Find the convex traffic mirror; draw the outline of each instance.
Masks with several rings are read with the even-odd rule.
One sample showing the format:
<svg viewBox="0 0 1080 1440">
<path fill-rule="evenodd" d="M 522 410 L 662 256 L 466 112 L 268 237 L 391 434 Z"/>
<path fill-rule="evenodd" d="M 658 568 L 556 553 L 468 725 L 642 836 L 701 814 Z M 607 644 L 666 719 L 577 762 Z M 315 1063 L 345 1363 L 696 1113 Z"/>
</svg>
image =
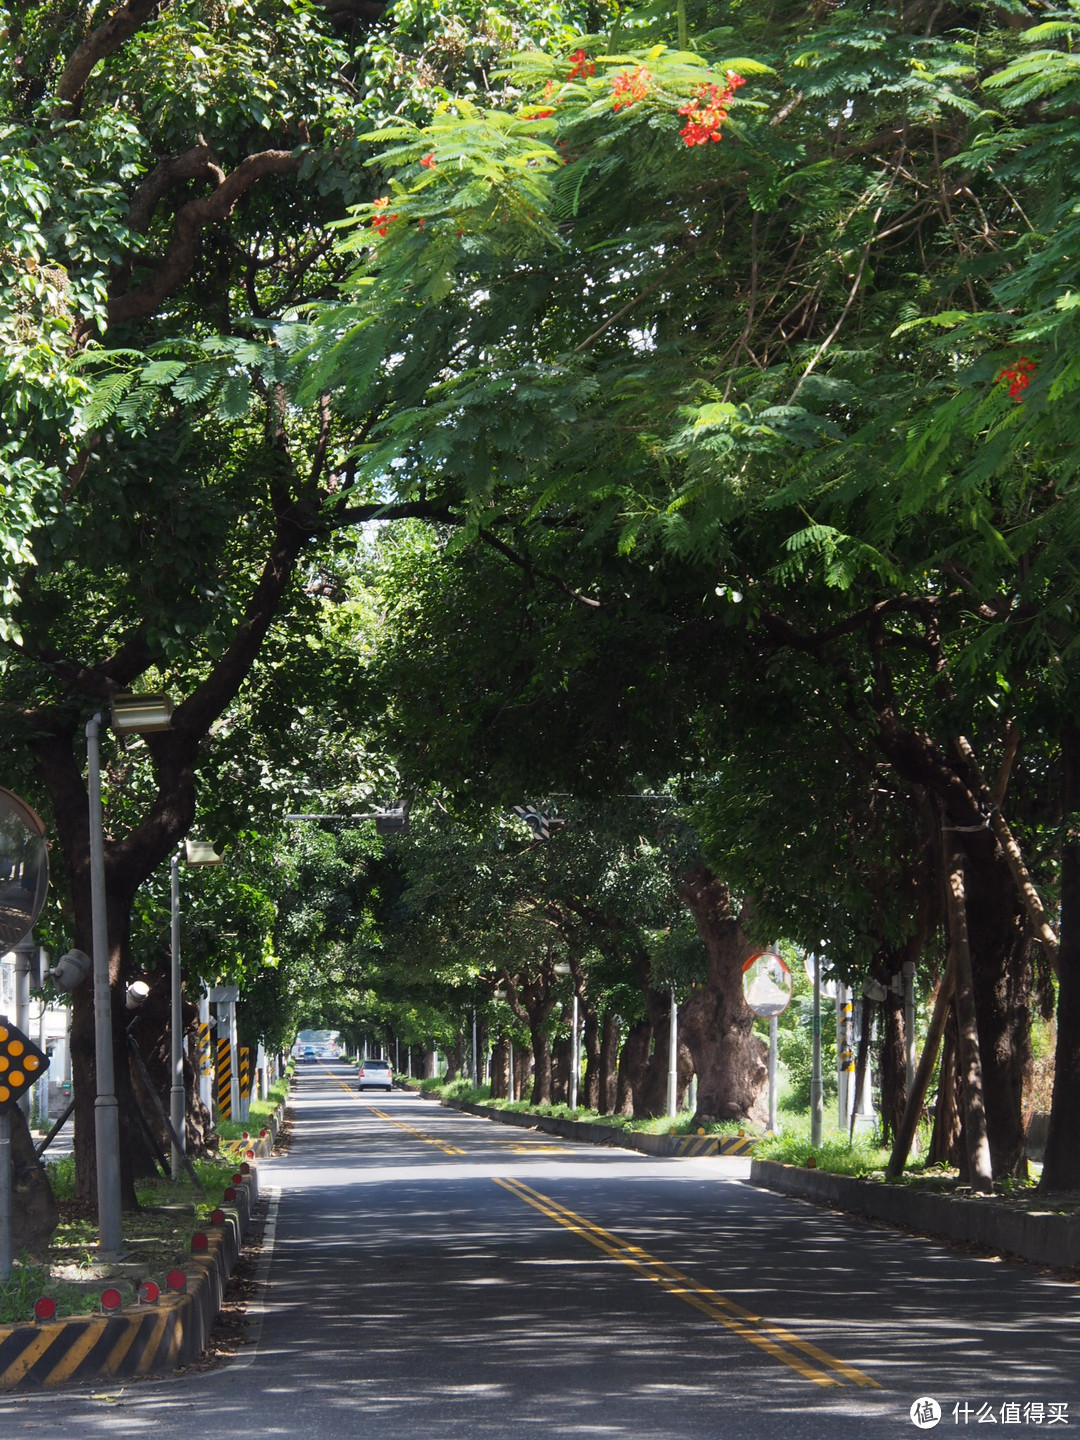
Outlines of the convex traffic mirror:
<svg viewBox="0 0 1080 1440">
<path fill-rule="evenodd" d="M 44 825 L 32 808 L 11 792 L 0 788 L 0 954 L 11 950 L 30 933 L 43 907 L 49 881 L 48 858 Z"/>
</svg>

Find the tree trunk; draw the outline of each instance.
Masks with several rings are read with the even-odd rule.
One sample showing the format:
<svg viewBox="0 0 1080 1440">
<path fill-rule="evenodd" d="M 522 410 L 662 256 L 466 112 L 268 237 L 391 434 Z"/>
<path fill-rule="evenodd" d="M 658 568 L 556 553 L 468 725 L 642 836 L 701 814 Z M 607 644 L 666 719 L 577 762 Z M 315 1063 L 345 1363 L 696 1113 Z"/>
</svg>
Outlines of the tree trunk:
<svg viewBox="0 0 1080 1440">
<path fill-rule="evenodd" d="M 732 909 L 728 887 L 698 860 L 679 886 L 679 895 L 692 914 L 707 955 L 708 967 L 705 983 L 696 987 L 682 1008 L 679 1036 L 689 1049 L 698 1079 L 697 1113 L 700 1120 L 744 1120 L 763 1125 L 767 1122 L 767 1046 L 752 1030 L 754 1017 L 742 995 L 742 966 L 757 948 L 747 937 Z"/>
<path fill-rule="evenodd" d="M 621 1024 L 618 1016 L 608 1013 L 603 1019 L 598 1070 L 599 1092 L 596 1109 L 603 1114 L 610 1114 L 615 1109 L 618 1083 L 618 1058 L 621 1033 Z"/>
<path fill-rule="evenodd" d="M 496 1099 L 509 1098 L 509 1043 L 506 1037 L 502 1036 L 493 1048 L 491 1060 L 491 1098 Z"/>
<path fill-rule="evenodd" d="M 170 1114 L 171 1068 L 171 999 L 168 968 L 162 968 L 152 982 L 149 996 L 133 1017 L 125 1011 L 125 1021 L 150 1076 L 158 1101 L 166 1114 Z M 185 1151 L 192 1159 L 212 1154 L 212 1118 L 199 1098 L 197 1065 L 192 1055 L 193 1047 L 197 1058 L 196 1028 L 198 1023 L 198 1008 L 185 1001 L 182 1006 L 182 1020 L 184 1028 L 183 1061 L 185 1097 Z M 155 1107 L 144 1093 L 144 1083 L 136 1068 L 131 1075 L 134 1097 L 156 1137 L 159 1147 L 168 1153 L 172 1138 L 161 1128 Z M 153 1174 L 152 1157 L 147 1153 L 136 1164 L 136 1174 Z"/>
<path fill-rule="evenodd" d="M 37 1158 L 26 1118 L 16 1105 L 8 1111 L 10 1128 L 11 1201 L 11 1253 L 16 1257 L 26 1254 L 37 1261 L 45 1258 L 51 1237 L 59 1222 L 59 1214 L 44 1166 Z"/>
<path fill-rule="evenodd" d="M 937 797 L 943 817 L 964 854 L 969 938 L 988 1137 L 994 1176 L 1026 1175 L 1022 1082 L 1030 1061 L 1030 1001 L 1033 979 L 1025 902 L 1017 889 L 1008 860 L 981 808 L 982 778 L 955 746 L 946 755 L 927 734 L 903 726 L 888 705 L 879 711 L 877 743 L 898 774 Z M 946 857 L 938 849 L 936 862 L 944 885 Z"/>
<path fill-rule="evenodd" d="M 531 1031 L 533 1061 L 534 1065 L 533 1084 L 530 1103 L 535 1106 L 551 1103 L 553 1082 L 551 1044 L 548 1034 L 539 1026 L 534 1026 Z"/>
<path fill-rule="evenodd" d="M 466 1040 L 463 1032 L 458 1032 L 453 1041 L 446 1051 L 447 1065 L 446 1082 L 451 1083 L 457 1080 L 462 1074 L 464 1069 L 466 1048 Z"/>
<path fill-rule="evenodd" d="M 993 866 L 972 863 L 970 849 L 965 846 L 968 930 L 987 1133 L 994 1177 L 1027 1175 L 1023 1106 L 1023 1085 L 1031 1063 L 1031 999 L 1034 971 L 1025 917 L 1020 909 L 999 852 Z"/>
<path fill-rule="evenodd" d="M 1052 1103 L 1040 1189 L 1047 1192 L 1072 1192 L 1080 1190 L 1080 839 L 1075 818 L 1080 811 L 1080 728 L 1068 723 L 1062 735 L 1063 811 L 1068 820 L 1061 856 L 1061 917 L 1058 968 L 1057 1036 Z"/>
<path fill-rule="evenodd" d="M 983 1076 L 968 933 L 964 854 L 957 848 L 950 857 L 947 894 L 949 917 L 949 942 L 954 964 L 955 989 L 954 1004 L 956 1010 L 962 1089 L 965 1146 L 972 1186 L 983 1192 L 992 1192 L 992 1166 L 986 1122 Z"/>
<path fill-rule="evenodd" d="M 533 1054 L 530 1048 L 515 1045 L 513 1059 L 513 1083 L 511 1099 L 516 1101 L 521 1099 L 524 1095 L 528 1085 L 533 1058 Z"/>
<path fill-rule="evenodd" d="M 898 1132 L 907 1102 L 905 1059 L 904 998 L 890 990 L 883 1005 L 883 1034 L 880 1049 L 882 1143 L 887 1146 Z"/>
<path fill-rule="evenodd" d="M 586 1058 L 585 1069 L 579 1102 L 591 1111 L 598 1112 L 600 1108 L 601 1079 L 600 1072 L 601 1050 L 600 1028 L 597 1013 L 588 1008 L 584 1015 L 583 1035 Z"/>
<path fill-rule="evenodd" d="M 561 1037 L 552 1043 L 552 1087 L 551 1092 L 552 1104 L 569 1104 L 571 1054 L 572 1044 L 569 1037 Z"/>
<path fill-rule="evenodd" d="M 642 1088 L 652 1036 L 652 1027 L 648 1020 L 640 1020 L 631 1025 L 618 1061 L 615 1113 L 621 1116 L 631 1117 L 635 1114 L 636 1092 Z"/>
<path fill-rule="evenodd" d="M 930 1164 L 953 1165 L 962 1170 L 965 1163 L 962 1156 L 963 1148 L 960 1142 L 961 1124 L 959 1097 L 958 1056 L 955 1014 L 951 1007 L 946 1021 L 933 1128 L 928 1157 Z"/>
</svg>

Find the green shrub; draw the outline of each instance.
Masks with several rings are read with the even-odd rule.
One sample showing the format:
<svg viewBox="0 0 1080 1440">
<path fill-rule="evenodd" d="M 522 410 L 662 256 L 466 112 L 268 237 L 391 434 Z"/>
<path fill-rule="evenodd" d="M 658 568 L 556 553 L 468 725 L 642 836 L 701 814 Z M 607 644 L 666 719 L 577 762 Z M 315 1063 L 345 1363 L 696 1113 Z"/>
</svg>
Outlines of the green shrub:
<svg viewBox="0 0 1080 1440">
<path fill-rule="evenodd" d="M 789 1123 L 777 1134 L 763 1137 L 755 1149 L 755 1157 L 805 1167 L 809 1158 L 813 1156 L 819 1169 L 833 1173 L 860 1176 L 883 1170 L 889 1158 L 889 1151 L 881 1147 L 877 1135 L 857 1135 L 851 1143 L 841 1130 L 833 1130 L 826 1133 L 820 1146 L 815 1147 L 810 1144 L 809 1116 L 801 1116 L 802 1123 Z M 794 1118 L 789 1115 L 785 1118 L 789 1122 Z"/>
</svg>

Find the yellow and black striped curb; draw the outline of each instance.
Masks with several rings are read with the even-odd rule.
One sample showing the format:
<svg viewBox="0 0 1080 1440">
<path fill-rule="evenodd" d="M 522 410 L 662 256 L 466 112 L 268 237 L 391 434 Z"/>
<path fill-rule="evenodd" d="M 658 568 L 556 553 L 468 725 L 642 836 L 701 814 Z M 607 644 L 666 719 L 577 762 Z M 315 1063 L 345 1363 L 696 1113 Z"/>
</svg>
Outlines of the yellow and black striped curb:
<svg viewBox="0 0 1080 1440">
<path fill-rule="evenodd" d="M 276 1139 L 284 1120 L 286 1102 L 282 1101 L 272 1115 L 266 1130 L 266 1135 L 249 1136 L 247 1140 L 242 1139 L 225 1141 L 221 1146 L 221 1154 L 239 1162 L 246 1158 L 249 1149 L 254 1152 L 253 1158 L 265 1158 L 271 1155 Z"/>
<path fill-rule="evenodd" d="M 241 1183 L 235 1186 L 236 1199 L 220 1205 L 225 1217 L 221 1225 L 204 1227 L 208 1242 L 207 1252 L 190 1256 L 183 1266 L 188 1281 L 182 1294 L 166 1293 L 155 1305 L 139 1306 L 117 1316 L 97 1315 L 70 1317 L 41 1324 L 0 1327 L 0 1391 L 29 1390 L 85 1381 L 108 1380 L 163 1372 L 195 1361 L 205 1348 L 222 1303 L 225 1286 L 239 1256 L 243 1237 L 259 1194 L 257 1165 L 252 1165 Z"/>
<path fill-rule="evenodd" d="M 236 1200 L 224 1207 L 225 1223 L 207 1229 L 208 1249 L 204 1254 L 191 1256 L 184 1265 L 188 1285 L 182 1293 L 165 1295 L 155 1305 L 135 1308 L 122 1315 L 71 1317 L 42 1324 L 0 1328 L 0 1391 L 46 1388 L 74 1382 L 128 1377 L 164 1371 L 196 1360 L 205 1347 L 222 1301 L 224 1287 L 239 1255 L 241 1239 L 259 1189 L 255 1167 L 236 1189 Z"/>
</svg>

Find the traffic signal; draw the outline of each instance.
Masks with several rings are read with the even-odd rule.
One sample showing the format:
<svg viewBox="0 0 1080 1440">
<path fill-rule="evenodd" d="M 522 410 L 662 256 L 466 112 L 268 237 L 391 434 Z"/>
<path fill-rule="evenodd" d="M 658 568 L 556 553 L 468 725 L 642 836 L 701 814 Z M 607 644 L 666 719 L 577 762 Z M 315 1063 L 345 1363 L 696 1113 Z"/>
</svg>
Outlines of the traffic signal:
<svg viewBox="0 0 1080 1440">
<path fill-rule="evenodd" d="M 38 1081 L 49 1066 L 48 1056 L 24 1034 L 13 1026 L 0 1022 L 0 1111 L 11 1109 L 29 1088 Z"/>
</svg>

